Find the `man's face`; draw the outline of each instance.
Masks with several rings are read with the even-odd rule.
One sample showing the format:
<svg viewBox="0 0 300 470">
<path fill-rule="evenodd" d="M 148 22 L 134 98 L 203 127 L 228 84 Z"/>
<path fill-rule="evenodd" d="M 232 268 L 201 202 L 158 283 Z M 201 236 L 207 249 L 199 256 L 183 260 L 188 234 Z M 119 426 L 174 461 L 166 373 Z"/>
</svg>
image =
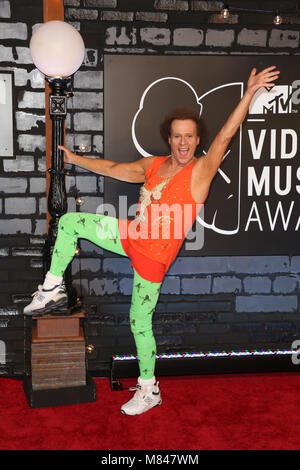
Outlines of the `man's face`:
<svg viewBox="0 0 300 470">
<path fill-rule="evenodd" d="M 197 124 L 191 119 L 181 120 L 177 120 L 177 119 L 172 122 L 171 127 L 171 134 L 169 138 L 169 142 L 171 149 L 171 154 L 178 164 L 183 165 L 183 166 L 189 163 L 193 159 L 197 146 L 201 140 L 197 134 Z"/>
</svg>

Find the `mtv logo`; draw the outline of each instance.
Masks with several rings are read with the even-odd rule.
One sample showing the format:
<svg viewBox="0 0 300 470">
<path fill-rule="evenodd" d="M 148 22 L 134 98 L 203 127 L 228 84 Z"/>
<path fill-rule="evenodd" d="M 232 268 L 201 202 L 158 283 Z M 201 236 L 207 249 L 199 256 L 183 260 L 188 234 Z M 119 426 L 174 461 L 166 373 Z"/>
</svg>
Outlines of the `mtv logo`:
<svg viewBox="0 0 300 470">
<path fill-rule="evenodd" d="M 0 364 L 6 364 L 6 345 L 4 341 L 0 340 Z"/>
<path fill-rule="evenodd" d="M 292 87 L 289 85 L 281 85 L 273 87 L 269 90 L 262 88 L 257 91 L 254 96 L 251 102 L 249 110 L 249 114 L 266 114 L 270 113 L 275 114 L 282 114 L 291 113 L 292 109 Z"/>
</svg>

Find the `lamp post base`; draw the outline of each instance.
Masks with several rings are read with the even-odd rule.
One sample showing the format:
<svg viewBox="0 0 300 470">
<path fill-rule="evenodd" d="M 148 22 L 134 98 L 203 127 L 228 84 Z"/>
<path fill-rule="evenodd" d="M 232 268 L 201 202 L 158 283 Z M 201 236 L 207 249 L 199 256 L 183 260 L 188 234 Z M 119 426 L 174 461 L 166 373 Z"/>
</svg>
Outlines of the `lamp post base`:
<svg viewBox="0 0 300 470">
<path fill-rule="evenodd" d="M 74 404 L 91 403 L 96 402 L 97 396 L 96 384 L 88 373 L 86 376 L 86 384 L 82 386 L 66 387 L 57 389 L 37 390 L 33 390 L 32 385 L 31 378 L 27 376 L 24 377 L 23 382 L 23 389 L 30 408 L 36 408 L 60 406 L 70 405 Z"/>
</svg>

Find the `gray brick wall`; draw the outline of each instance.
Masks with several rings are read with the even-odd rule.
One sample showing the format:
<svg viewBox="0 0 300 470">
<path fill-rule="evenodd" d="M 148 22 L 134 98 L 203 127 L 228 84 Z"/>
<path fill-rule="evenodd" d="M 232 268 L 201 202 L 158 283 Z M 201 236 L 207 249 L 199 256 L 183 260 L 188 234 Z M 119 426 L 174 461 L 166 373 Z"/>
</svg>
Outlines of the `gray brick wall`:
<svg viewBox="0 0 300 470">
<path fill-rule="evenodd" d="M 299 53 L 299 18 L 289 16 L 278 29 L 266 15 L 234 14 L 226 21 L 218 14 L 222 1 L 136 0 L 64 0 L 66 21 L 72 23 L 81 33 L 87 46 L 84 63 L 74 77 L 74 97 L 68 101 L 67 144 L 71 147 L 85 145 L 85 155 L 94 158 L 103 157 L 103 100 L 103 53 L 130 54 L 278 54 L 291 55 Z M 178 258 L 173 264 L 164 280 L 155 319 L 155 331 L 160 351 L 177 348 L 214 349 L 229 347 L 275 347 L 290 343 L 299 333 L 299 278 L 300 256 L 254 257 L 198 257 Z M 32 64 L 29 49 L 29 41 L 33 31 L 43 20 L 42 1 L 2 0 L 0 4 L 0 70 L 14 72 L 14 134 L 15 156 L 0 158 L 0 277 L 1 281 L 0 339 L 6 341 L 15 334 L 18 354 L 14 354 L 12 347 L 8 347 L 8 370 L 16 373 L 22 369 L 22 305 L 41 279 L 42 270 L 41 255 L 46 232 L 44 98 L 44 79 Z M 112 352 L 134 352 L 133 340 L 129 332 L 128 316 L 132 277 L 130 262 L 126 258 L 104 257 L 101 249 L 83 240 L 80 254 L 72 263 L 74 282 L 80 294 L 84 295 L 88 318 L 88 340 L 97 346 L 90 360 L 90 368 L 106 371 Z M 67 177 L 69 211 L 76 210 L 75 197 L 78 193 L 85 200 L 80 210 L 94 213 L 103 200 L 104 181 L 102 177 L 78 168 L 72 176 Z"/>
</svg>

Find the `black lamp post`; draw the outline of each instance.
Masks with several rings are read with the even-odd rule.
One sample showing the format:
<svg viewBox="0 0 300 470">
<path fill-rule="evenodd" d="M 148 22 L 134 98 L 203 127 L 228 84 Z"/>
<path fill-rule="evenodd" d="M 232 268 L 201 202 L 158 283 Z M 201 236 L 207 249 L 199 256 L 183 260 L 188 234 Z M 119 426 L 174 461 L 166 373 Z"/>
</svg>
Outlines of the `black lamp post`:
<svg viewBox="0 0 300 470">
<path fill-rule="evenodd" d="M 58 230 L 58 225 L 60 217 L 67 212 L 67 199 L 65 183 L 65 177 L 67 173 L 64 167 L 63 152 L 58 147 L 58 145 L 64 145 L 64 130 L 67 113 L 67 91 L 72 79 L 69 77 L 65 79 L 46 78 L 51 88 L 51 92 L 49 96 L 49 112 L 52 123 L 52 149 L 51 168 L 47 169 L 50 175 L 50 184 L 48 198 L 48 210 L 51 217 L 48 232 L 43 251 L 43 264 L 44 278 L 50 267 L 52 254 Z M 71 268 L 69 265 L 65 272 L 64 279 L 68 295 L 69 303 L 69 307 L 73 306 L 76 302 L 76 290 L 72 287 Z"/>
<path fill-rule="evenodd" d="M 60 217 L 67 212 L 67 200 L 65 184 L 66 172 L 64 168 L 63 152 L 57 147 L 64 144 L 64 131 L 67 112 L 67 94 L 74 74 L 82 64 L 85 50 L 83 40 L 75 28 L 69 24 L 62 21 L 48 21 L 38 28 L 33 35 L 30 42 L 30 50 L 33 61 L 36 66 L 44 75 L 51 89 L 49 97 L 49 112 L 52 123 L 52 148 L 51 167 L 48 171 L 50 175 L 50 184 L 48 198 L 48 210 L 51 217 L 49 228 L 43 251 L 43 262 L 44 276 L 50 267 L 52 254 L 58 230 L 58 225 Z M 69 300 L 69 306 L 76 304 L 76 291 L 72 286 L 70 265 L 66 270 L 64 278 Z"/>
</svg>

